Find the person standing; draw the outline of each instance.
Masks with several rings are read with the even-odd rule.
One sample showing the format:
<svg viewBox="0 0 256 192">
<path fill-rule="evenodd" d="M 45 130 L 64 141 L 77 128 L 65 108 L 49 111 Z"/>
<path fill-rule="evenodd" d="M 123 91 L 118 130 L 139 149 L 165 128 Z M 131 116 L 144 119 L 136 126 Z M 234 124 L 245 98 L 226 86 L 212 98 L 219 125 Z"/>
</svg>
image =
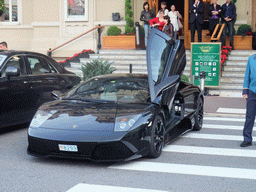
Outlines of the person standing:
<svg viewBox="0 0 256 192">
<path fill-rule="evenodd" d="M 174 28 L 170 20 L 170 17 L 168 16 L 164 16 L 164 20 L 165 24 L 162 30 L 163 32 L 173 39 L 174 37 Z"/>
<path fill-rule="evenodd" d="M 244 126 L 243 133 L 244 141 L 239 145 L 242 147 L 247 147 L 251 145 L 252 145 L 252 131 L 254 124 L 256 112 L 256 55 L 254 55 L 249 57 L 247 64 L 244 80 L 243 91 L 243 99 L 247 101 L 246 106 L 246 120 Z"/>
<path fill-rule="evenodd" d="M 190 4 L 190 10 L 189 8 L 190 13 L 190 17 L 189 21 L 191 30 L 191 42 L 194 42 L 195 31 L 197 28 L 198 38 L 198 42 L 202 42 L 202 25 L 204 21 L 203 15 L 204 11 L 204 3 L 199 0 L 195 0 L 195 2 L 194 4 Z"/>
<path fill-rule="evenodd" d="M 160 10 L 159 13 L 159 17 L 156 17 L 150 20 L 149 22 L 151 26 L 155 28 L 156 26 L 161 32 L 165 24 L 164 19 L 164 11 Z"/>
<path fill-rule="evenodd" d="M 159 17 L 160 10 L 161 11 L 165 12 L 164 13 L 164 16 L 168 15 L 169 12 L 167 8 L 167 3 L 164 1 L 162 1 L 161 4 L 161 8 L 158 12 L 157 16 L 155 17 Z"/>
<path fill-rule="evenodd" d="M 4 41 L 0 43 L 0 50 L 8 50 L 8 47 L 6 42 Z"/>
<path fill-rule="evenodd" d="M 171 24 L 173 25 L 174 29 L 174 38 L 176 41 L 177 37 L 177 33 L 179 30 L 178 20 L 181 19 L 182 19 L 182 18 L 181 14 L 177 11 L 176 12 L 176 8 L 175 5 L 172 5 L 171 8 L 171 10 L 168 14 L 169 18 L 170 16 Z"/>
<path fill-rule="evenodd" d="M 155 14 L 151 11 L 153 10 L 149 10 L 149 3 L 147 2 L 146 1 L 143 5 L 143 9 L 144 9 L 141 13 L 140 20 L 143 21 L 144 21 L 144 25 L 145 37 L 145 45 L 147 48 L 148 35 L 149 37 L 150 30 L 150 26 L 149 21 L 155 17 Z"/>
<path fill-rule="evenodd" d="M 209 30 L 211 35 L 212 35 L 215 28 L 217 24 L 219 24 L 220 15 L 221 11 L 221 7 L 218 3 L 217 5 L 218 0 L 213 0 L 211 5 L 209 5 Z"/>
<path fill-rule="evenodd" d="M 225 46 L 226 44 L 226 40 L 227 30 L 229 31 L 230 45 L 232 48 L 233 51 L 234 49 L 233 39 L 234 31 L 234 25 L 236 17 L 236 7 L 232 2 L 231 4 L 231 0 L 226 0 L 226 3 L 223 4 L 221 10 L 222 8 L 222 23 L 226 24 L 225 25 L 222 36 L 221 37 L 222 46 Z"/>
</svg>

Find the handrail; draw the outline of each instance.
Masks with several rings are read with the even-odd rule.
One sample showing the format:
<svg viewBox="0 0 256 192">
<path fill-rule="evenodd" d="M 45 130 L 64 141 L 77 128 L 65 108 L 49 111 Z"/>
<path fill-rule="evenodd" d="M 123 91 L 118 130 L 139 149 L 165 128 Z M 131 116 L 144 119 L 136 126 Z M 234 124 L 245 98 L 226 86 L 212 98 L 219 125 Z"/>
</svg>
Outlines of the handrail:
<svg viewBox="0 0 256 192">
<path fill-rule="evenodd" d="M 215 37 L 216 34 L 219 28 L 220 24 L 217 24 L 211 37 L 211 40 L 214 41 L 219 41 L 220 39 L 225 26 L 225 23 L 222 23 L 221 26 L 221 28 L 216 38 Z"/>
<path fill-rule="evenodd" d="M 99 30 L 106 27 L 102 26 L 98 25 L 100 26 L 97 26 L 93 28 L 78 36 L 58 46 L 53 49 L 49 49 L 47 52 L 47 55 L 50 56 L 51 56 L 52 52 L 60 48 L 61 47 L 62 47 L 67 44 L 83 36 L 90 32 L 95 31 L 93 30 L 98 29 L 99 34 L 100 34 Z M 98 45 L 99 50 L 101 47 L 101 45 Z M 100 38 L 99 39 L 100 41 Z"/>
</svg>

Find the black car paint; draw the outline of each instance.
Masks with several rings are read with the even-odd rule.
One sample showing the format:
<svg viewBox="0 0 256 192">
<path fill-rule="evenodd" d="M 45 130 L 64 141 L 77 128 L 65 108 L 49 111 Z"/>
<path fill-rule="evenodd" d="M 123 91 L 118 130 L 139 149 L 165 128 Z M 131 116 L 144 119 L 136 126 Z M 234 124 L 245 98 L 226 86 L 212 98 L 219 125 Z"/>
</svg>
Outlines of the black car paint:
<svg viewBox="0 0 256 192">
<path fill-rule="evenodd" d="M 128 131 L 118 132 L 113 132 L 114 122 L 109 130 L 100 131 L 86 130 L 86 121 L 84 125 L 84 130 L 68 130 L 43 127 L 38 128 L 30 127 L 28 138 L 29 143 L 28 150 L 28 154 L 36 156 L 58 157 L 77 158 L 89 159 L 95 161 L 114 161 L 129 160 L 148 155 L 150 150 L 150 144 L 152 141 L 152 123 L 157 116 L 162 116 L 165 125 L 164 136 L 164 144 L 168 144 L 182 134 L 192 129 L 195 123 L 195 116 L 197 109 L 199 99 L 203 100 L 203 96 L 200 90 L 197 86 L 186 82 L 182 82 L 180 78 L 186 64 L 185 48 L 179 40 L 172 42 L 169 37 L 162 33 L 153 29 L 150 36 L 147 51 L 147 58 L 151 57 L 150 48 L 152 45 L 152 39 L 155 34 L 172 44 L 168 58 L 165 52 L 165 59 L 166 63 L 161 78 L 157 83 L 153 81 L 151 73 L 151 61 L 147 61 L 149 74 L 148 79 L 151 101 L 145 104 L 121 104 L 123 103 L 112 104 L 112 107 L 116 106 L 116 116 L 119 116 L 139 113 L 142 115 Z M 132 74 L 117 74 L 97 77 L 94 78 L 129 78 L 133 80 L 137 78 L 148 78 L 144 75 Z M 58 149 L 58 144 L 74 145 L 78 145 L 78 152 L 63 152 Z M 68 127 L 75 126 L 75 122 L 65 126 Z M 74 106 L 77 101 L 69 102 L 69 104 Z M 174 107 L 180 107 L 181 111 L 177 111 Z M 98 110 L 94 110 L 93 115 Z M 106 107 L 106 113 L 107 115 L 108 110 Z M 58 101 L 61 102 L 68 102 L 66 101 Z"/>
<path fill-rule="evenodd" d="M 59 90 L 63 92 L 71 88 L 75 85 L 79 83 L 81 79 L 61 66 L 54 60 L 42 54 L 37 53 L 33 52 L 21 51 L 13 51 L 1 51 L 0 54 L 2 55 L 6 55 L 7 57 L 3 62 L 0 69 L 0 74 L 1 74 L 10 58 L 17 56 L 21 58 L 19 63 L 21 70 L 21 75 L 16 77 L 11 77 L 9 78 L 0 76 L 0 102 L 1 106 L 0 115 L 1 120 L 0 127 L 3 127 L 30 122 L 39 106 L 44 102 L 52 100 L 51 93 L 54 90 Z M 32 75 L 30 68 L 27 58 L 27 56 L 41 58 L 55 69 L 56 73 L 48 73 L 37 75 Z"/>
</svg>

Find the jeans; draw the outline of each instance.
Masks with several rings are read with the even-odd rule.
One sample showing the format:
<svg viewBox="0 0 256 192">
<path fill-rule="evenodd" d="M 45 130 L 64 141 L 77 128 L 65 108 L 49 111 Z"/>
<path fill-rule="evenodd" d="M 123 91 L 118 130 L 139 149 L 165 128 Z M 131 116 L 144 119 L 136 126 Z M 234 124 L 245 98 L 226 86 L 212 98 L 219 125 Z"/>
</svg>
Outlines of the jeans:
<svg viewBox="0 0 256 192">
<path fill-rule="evenodd" d="M 144 24 L 145 38 L 145 45 L 147 48 L 147 43 L 150 31 L 151 31 L 151 28 L 149 24 Z"/>
<path fill-rule="evenodd" d="M 246 120 L 244 126 L 243 133 L 244 141 L 247 142 L 252 142 L 252 132 L 254 124 L 256 112 L 256 93 L 252 92 L 254 91 L 249 90 L 249 93 L 246 106 Z"/>
<path fill-rule="evenodd" d="M 174 31 L 174 38 L 172 39 L 176 40 L 177 38 L 177 32 L 179 31 Z"/>
<path fill-rule="evenodd" d="M 234 29 L 233 31 L 234 26 L 234 22 L 233 20 L 228 22 L 227 21 L 223 22 L 225 23 L 225 25 L 222 36 L 221 37 L 222 46 L 225 46 L 226 44 L 227 29 L 229 31 L 230 45 L 233 49 L 234 48 L 233 41 Z"/>
</svg>

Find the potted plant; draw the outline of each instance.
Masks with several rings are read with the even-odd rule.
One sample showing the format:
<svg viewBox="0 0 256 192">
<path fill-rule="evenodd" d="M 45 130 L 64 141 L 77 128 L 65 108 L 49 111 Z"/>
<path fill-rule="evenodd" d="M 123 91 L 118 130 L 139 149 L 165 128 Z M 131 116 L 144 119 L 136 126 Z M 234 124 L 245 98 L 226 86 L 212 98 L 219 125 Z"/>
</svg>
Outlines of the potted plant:
<svg viewBox="0 0 256 192">
<path fill-rule="evenodd" d="M 252 38 L 253 38 L 252 34 L 252 30 L 251 26 L 246 24 L 243 24 L 238 27 L 237 33 L 238 34 L 234 35 L 234 48 L 238 50 L 252 50 Z M 229 38 L 226 40 L 228 41 L 227 44 L 229 44 Z"/>
<path fill-rule="evenodd" d="M 4 15 L 2 14 L 5 13 L 5 11 L 4 0 L 0 0 L 0 16 Z"/>
<path fill-rule="evenodd" d="M 121 29 L 115 26 L 111 26 L 107 31 L 107 35 L 109 36 L 103 36 L 103 49 L 135 49 L 136 47 L 136 43 L 135 30 L 134 23 L 133 18 L 132 20 L 133 14 L 131 4 L 131 0 L 125 0 L 125 21 L 126 19 L 125 31 L 122 35 L 121 33 Z"/>
</svg>

